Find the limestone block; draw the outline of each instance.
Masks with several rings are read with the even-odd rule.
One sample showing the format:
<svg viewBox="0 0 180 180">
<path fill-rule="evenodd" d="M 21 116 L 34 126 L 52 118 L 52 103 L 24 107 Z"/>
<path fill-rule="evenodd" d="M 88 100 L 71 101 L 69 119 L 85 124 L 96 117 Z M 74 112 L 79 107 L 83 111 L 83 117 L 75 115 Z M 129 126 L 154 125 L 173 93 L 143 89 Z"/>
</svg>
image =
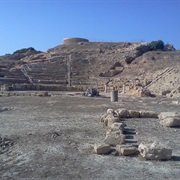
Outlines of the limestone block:
<svg viewBox="0 0 180 180">
<path fill-rule="evenodd" d="M 94 145 L 94 149 L 95 153 L 100 154 L 108 154 L 111 150 L 110 145 L 106 144 L 102 143 L 104 144 L 96 144 Z"/>
<path fill-rule="evenodd" d="M 127 118 L 128 116 L 128 110 L 124 108 L 120 109 L 118 109 L 115 111 L 119 116 L 121 118 Z"/>
<path fill-rule="evenodd" d="M 140 113 L 140 117 L 143 118 L 158 118 L 158 114 L 156 112 L 152 111 L 140 110 L 139 113 Z"/>
<path fill-rule="evenodd" d="M 124 144 L 125 142 L 125 135 L 124 135 L 117 131 L 118 132 L 112 132 L 106 135 L 105 140 L 104 138 L 104 143 L 114 146 L 118 145 L 119 144 Z"/>
<path fill-rule="evenodd" d="M 139 111 L 134 110 L 130 110 L 128 111 L 129 117 L 130 118 L 139 118 L 140 116 L 140 115 Z"/>
<path fill-rule="evenodd" d="M 108 115 L 108 113 L 103 114 L 100 118 L 100 121 L 103 122 L 105 122 L 105 120 Z"/>
<path fill-rule="evenodd" d="M 120 118 L 119 117 L 109 116 L 108 119 L 107 126 L 110 127 L 111 127 L 113 123 L 120 122 Z M 107 118 L 106 117 L 106 119 L 107 119 Z"/>
<path fill-rule="evenodd" d="M 180 113 L 176 112 L 161 112 L 158 116 L 159 119 L 162 120 L 166 118 L 173 117 L 180 118 Z"/>
<path fill-rule="evenodd" d="M 109 114 L 113 114 L 114 112 L 114 110 L 112 109 L 108 109 L 107 112 Z"/>
<path fill-rule="evenodd" d="M 163 120 L 160 120 L 160 124 L 167 127 L 173 127 L 180 126 L 180 117 L 166 117 L 168 118 L 164 118 Z"/>
<path fill-rule="evenodd" d="M 135 147 L 131 145 L 118 145 L 117 144 L 116 149 L 120 155 L 126 156 L 130 155 L 134 155 L 139 153 L 138 148 Z"/>
<path fill-rule="evenodd" d="M 147 160 L 167 160 L 171 159 L 172 153 L 172 149 L 168 147 L 167 147 L 161 143 L 157 142 L 149 143 L 142 142 L 139 146 L 138 149 L 142 157 L 146 159 Z"/>
<path fill-rule="evenodd" d="M 114 132 L 120 130 L 123 132 L 124 132 L 125 128 L 124 123 L 116 122 L 112 124 L 111 127 L 111 131 Z"/>
</svg>

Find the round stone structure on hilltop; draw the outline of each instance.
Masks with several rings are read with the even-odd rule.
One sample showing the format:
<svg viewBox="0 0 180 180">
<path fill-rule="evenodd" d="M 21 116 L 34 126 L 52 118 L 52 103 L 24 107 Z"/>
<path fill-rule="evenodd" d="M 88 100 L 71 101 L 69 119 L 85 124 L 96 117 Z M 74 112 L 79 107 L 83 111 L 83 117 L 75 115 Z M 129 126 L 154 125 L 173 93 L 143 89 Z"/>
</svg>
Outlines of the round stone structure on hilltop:
<svg viewBox="0 0 180 180">
<path fill-rule="evenodd" d="M 63 44 L 70 44 L 82 42 L 89 42 L 89 40 L 84 38 L 79 38 L 73 37 L 75 38 L 64 38 L 63 40 Z"/>
</svg>

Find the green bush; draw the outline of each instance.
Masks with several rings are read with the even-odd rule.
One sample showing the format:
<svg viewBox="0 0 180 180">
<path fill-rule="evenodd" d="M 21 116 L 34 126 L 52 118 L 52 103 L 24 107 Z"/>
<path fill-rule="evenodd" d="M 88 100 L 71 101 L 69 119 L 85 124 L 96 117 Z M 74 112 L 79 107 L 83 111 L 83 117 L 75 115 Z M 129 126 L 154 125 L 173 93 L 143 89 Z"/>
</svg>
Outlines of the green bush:
<svg viewBox="0 0 180 180">
<path fill-rule="evenodd" d="M 164 50 L 164 42 L 162 40 L 158 40 L 156 41 L 152 41 L 150 44 L 150 48 L 152 51 L 157 50 Z"/>
</svg>

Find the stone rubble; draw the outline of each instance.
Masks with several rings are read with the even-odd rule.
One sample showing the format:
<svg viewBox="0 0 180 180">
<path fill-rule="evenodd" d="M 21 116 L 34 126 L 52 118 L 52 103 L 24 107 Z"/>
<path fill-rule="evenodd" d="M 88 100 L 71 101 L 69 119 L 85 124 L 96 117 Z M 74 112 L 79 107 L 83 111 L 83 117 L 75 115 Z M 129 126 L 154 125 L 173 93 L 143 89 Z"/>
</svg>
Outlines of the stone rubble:
<svg viewBox="0 0 180 180">
<path fill-rule="evenodd" d="M 153 111 L 142 110 L 136 111 L 138 110 L 128 110 L 124 108 L 123 108 L 115 110 L 111 109 L 108 109 L 106 113 L 101 116 L 101 122 L 104 123 L 106 130 L 106 135 L 103 143 L 99 144 L 95 144 L 94 149 L 97 154 L 111 154 L 122 156 L 137 156 L 139 153 L 144 159 L 149 160 L 167 160 L 171 159 L 172 153 L 172 149 L 159 142 L 148 143 L 146 142 L 141 142 L 137 149 L 136 144 L 130 144 L 130 142 L 126 141 L 126 136 L 128 132 L 126 129 L 125 118 L 158 118 L 160 119 L 160 123 L 166 126 L 179 125 L 180 125 L 180 114 L 175 112 L 163 112 L 158 115 L 157 113 Z M 173 120 L 173 124 L 169 123 L 170 120 Z"/>
</svg>

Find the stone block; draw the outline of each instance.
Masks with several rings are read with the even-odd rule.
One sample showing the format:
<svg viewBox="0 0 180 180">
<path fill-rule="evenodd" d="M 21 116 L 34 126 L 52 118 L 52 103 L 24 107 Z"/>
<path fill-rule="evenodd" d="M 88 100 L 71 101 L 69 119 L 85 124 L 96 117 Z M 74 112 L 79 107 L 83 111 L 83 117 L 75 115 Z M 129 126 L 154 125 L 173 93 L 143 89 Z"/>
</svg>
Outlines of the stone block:
<svg viewBox="0 0 180 180">
<path fill-rule="evenodd" d="M 180 124 L 180 117 L 168 117 L 162 120 L 160 120 L 160 124 L 167 127 L 177 127 L 178 126 L 179 128 Z"/>
<path fill-rule="evenodd" d="M 139 153 L 138 148 L 135 147 L 131 145 L 118 145 L 117 144 L 116 149 L 120 155 L 126 156 L 131 155 L 135 155 Z"/>
<path fill-rule="evenodd" d="M 130 110 L 128 111 L 129 117 L 130 118 L 139 118 L 140 116 L 140 115 L 139 111 L 134 110 Z"/>
<path fill-rule="evenodd" d="M 162 120 L 166 118 L 172 117 L 176 117 L 177 119 L 177 117 L 180 118 L 180 113 L 176 112 L 161 112 L 158 116 L 159 119 Z"/>
<path fill-rule="evenodd" d="M 156 112 L 152 111 L 140 110 L 139 113 L 140 113 L 140 117 L 143 118 L 158 118 L 158 114 Z"/>
<path fill-rule="evenodd" d="M 106 135 L 105 140 L 104 138 L 104 143 L 108 144 L 112 146 L 115 146 L 119 144 L 124 144 L 125 142 L 125 135 L 124 135 L 117 131 L 118 132 L 112 132 Z"/>
<path fill-rule="evenodd" d="M 109 114 L 113 114 L 114 112 L 114 110 L 112 109 L 108 109 L 107 112 Z"/>
<path fill-rule="evenodd" d="M 160 124 L 167 127 L 173 127 L 180 126 L 180 113 L 174 112 L 161 112 L 158 117 L 159 117 L 160 121 Z"/>
<path fill-rule="evenodd" d="M 112 116 L 107 118 L 108 120 L 107 126 L 111 128 L 112 124 L 118 122 L 120 122 L 120 119 L 121 118 Z"/>
<path fill-rule="evenodd" d="M 124 123 L 116 122 L 112 124 L 111 127 L 111 131 L 113 132 L 121 130 L 123 133 L 125 129 Z"/>
<path fill-rule="evenodd" d="M 106 154 L 110 153 L 111 149 L 110 145 L 106 144 L 102 143 L 104 144 L 96 144 L 94 145 L 94 149 L 95 153 L 100 154 Z"/>
<path fill-rule="evenodd" d="M 170 160 L 172 155 L 172 149 L 168 147 L 167 147 L 161 143 L 158 142 L 148 143 L 143 142 L 139 145 L 138 149 L 142 157 L 146 159 L 147 160 Z"/>
<path fill-rule="evenodd" d="M 124 108 L 120 109 L 118 109 L 115 111 L 119 116 L 121 118 L 127 118 L 128 116 L 128 110 Z"/>
</svg>

